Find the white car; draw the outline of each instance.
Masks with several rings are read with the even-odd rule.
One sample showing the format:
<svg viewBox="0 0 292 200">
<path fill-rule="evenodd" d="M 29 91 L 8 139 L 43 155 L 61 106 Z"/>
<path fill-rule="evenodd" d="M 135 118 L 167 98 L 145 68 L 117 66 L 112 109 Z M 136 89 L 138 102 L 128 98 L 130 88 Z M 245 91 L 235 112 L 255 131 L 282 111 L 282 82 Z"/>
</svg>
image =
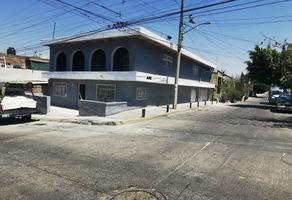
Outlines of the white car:
<svg viewBox="0 0 292 200">
<path fill-rule="evenodd" d="M 31 114 L 39 112 L 37 110 L 37 103 L 33 98 L 32 96 L 26 96 L 25 91 L 27 88 L 26 84 L 9 84 L 5 83 L 7 84 L 2 84 L 2 87 L 0 87 L 0 119 L 3 118 L 8 118 L 12 117 L 21 118 L 27 119 L 27 120 L 31 118 Z"/>
</svg>

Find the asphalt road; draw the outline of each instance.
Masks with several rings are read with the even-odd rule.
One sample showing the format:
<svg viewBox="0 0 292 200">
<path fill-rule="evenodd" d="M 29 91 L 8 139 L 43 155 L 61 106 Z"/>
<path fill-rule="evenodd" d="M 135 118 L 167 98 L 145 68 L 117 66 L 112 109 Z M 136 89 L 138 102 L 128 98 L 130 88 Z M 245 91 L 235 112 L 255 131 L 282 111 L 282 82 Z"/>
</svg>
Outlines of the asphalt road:
<svg viewBox="0 0 292 200">
<path fill-rule="evenodd" d="M 49 123 L 38 122 L 7 124 L 0 126 L 0 199 L 34 199 L 38 200 L 55 199 L 105 199 L 188 199 L 192 200 L 223 199 L 267 199 L 292 200 L 292 115 L 271 112 L 270 107 L 263 103 L 265 99 L 259 98 L 240 104 L 202 108 L 187 112 L 132 125 L 116 126 L 88 126 L 73 124 Z"/>
</svg>

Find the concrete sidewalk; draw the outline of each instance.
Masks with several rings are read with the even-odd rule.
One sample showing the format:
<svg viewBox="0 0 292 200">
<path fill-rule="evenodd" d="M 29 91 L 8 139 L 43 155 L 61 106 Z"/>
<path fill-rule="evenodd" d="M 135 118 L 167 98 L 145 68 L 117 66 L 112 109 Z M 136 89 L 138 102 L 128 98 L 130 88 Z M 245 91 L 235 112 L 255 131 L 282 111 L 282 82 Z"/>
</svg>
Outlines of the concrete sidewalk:
<svg viewBox="0 0 292 200">
<path fill-rule="evenodd" d="M 169 113 L 166 112 L 166 106 L 149 106 L 142 108 L 136 108 L 123 112 L 113 115 L 106 117 L 83 117 L 79 116 L 79 111 L 77 110 L 51 106 L 50 112 L 46 115 L 34 115 L 31 117 L 35 120 L 54 122 L 72 123 L 88 125 L 118 125 L 129 124 L 142 121 L 149 120 L 181 112 L 186 112 L 191 110 L 198 109 L 196 101 L 192 105 L 192 109 L 190 109 L 190 103 L 178 104 L 177 108 L 176 110 L 172 109 L 172 105 L 169 106 Z M 208 101 L 205 106 L 205 102 L 200 102 L 199 108 L 204 108 L 204 107 L 224 105 L 225 104 L 213 102 Z M 146 109 L 146 114 L 145 118 L 142 118 L 142 109 Z"/>
</svg>

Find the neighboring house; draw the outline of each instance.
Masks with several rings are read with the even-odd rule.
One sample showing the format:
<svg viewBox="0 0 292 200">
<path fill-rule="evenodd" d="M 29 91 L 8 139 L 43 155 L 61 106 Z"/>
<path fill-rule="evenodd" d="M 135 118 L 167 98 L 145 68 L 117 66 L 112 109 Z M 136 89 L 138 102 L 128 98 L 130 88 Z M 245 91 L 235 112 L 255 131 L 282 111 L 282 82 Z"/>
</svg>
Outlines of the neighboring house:
<svg viewBox="0 0 292 200">
<path fill-rule="evenodd" d="M 222 92 L 222 86 L 223 84 L 228 82 L 233 81 L 233 78 L 225 73 L 219 70 L 214 70 L 212 74 L 212 80 L 211 82 L 216 85 L 215 86 L 213 96 L 214 100 L 219 100 Z"/>
<path fill-rule="evenodd" d="M 3 68 L 15 68 L 26 69 L 26 61 L 25 57 L 12 55 L 13 54 L 6 54 L 0 53 L 0 66 Z"/>
<path fill-rule="evenodd" d="M 42 58 L 33 56 L 34 57 L 25 56 L 21 56 L 10 54 L 6 54 L 0 53 L 0 67 L 5 68 L 9 68 L 28 69 L 35 70 L 48 71 L 49 69 L 49 60 L 47 59 Z"/>
<path fill-rule="evenodd" d="M 176 46 L 163 38 L 151 32 L 144 28 L 134 28 L 136 29 L 111 30 L 68 40 L 60 39 L 45 42 L 45 45 L 50 46 L 50 73 L 48 73 L 52 104 L 58 106 L 74 108 L 78 108 L 79 100 L 82 99 L 98 101 L 115 102 L 121 102 L 126 101 L 129 106 L 160 105 L 172 104 L 174 78 L 176 70 Z M 210 83 L 211 75 L 215 65 L 184 49 L 183 48 L 180 74 L 178 103 L 194 101 L 198 100 L 201 101 L 210 99 L 214 84 Z"/>
<path fill-rule="evenodd" d="M 47 59 L 36 57 L 28 57 L 27 62 L 28 67 L 29 65 L 29 69 L 33 70 L 48 71 L 49 71 L 49 60 Z"/>
<path fill-rule="evenodd" d="M 0 53 L 0 82 L 13 82 L 17 81 L 22 82 L 32 82 L 34 85 L 34 89 L 33 87 L 35 93 L 42 93 L 48 95 L 48 79 L 42 77 L 42 71 L 48 71 L 49 67 L 49 63 L 48 59 L 45 59 L 37 57 L 20 56 L 11 54 L 6 54 Z"/>
</svg>

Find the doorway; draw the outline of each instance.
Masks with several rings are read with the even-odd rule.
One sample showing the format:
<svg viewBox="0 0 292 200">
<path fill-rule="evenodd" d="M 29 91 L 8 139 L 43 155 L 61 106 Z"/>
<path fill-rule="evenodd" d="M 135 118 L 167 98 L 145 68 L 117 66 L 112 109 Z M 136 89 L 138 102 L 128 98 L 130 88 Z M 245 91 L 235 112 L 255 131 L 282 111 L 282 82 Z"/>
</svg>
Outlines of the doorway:
<svg viewBox="0 0 292 200">
<path fill-rule="evenodd" d="M 78 91 L 78 100 L 85 100 L 86 98 L 86 84 L 79 84 Z"/>
</svg>

